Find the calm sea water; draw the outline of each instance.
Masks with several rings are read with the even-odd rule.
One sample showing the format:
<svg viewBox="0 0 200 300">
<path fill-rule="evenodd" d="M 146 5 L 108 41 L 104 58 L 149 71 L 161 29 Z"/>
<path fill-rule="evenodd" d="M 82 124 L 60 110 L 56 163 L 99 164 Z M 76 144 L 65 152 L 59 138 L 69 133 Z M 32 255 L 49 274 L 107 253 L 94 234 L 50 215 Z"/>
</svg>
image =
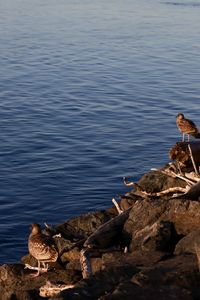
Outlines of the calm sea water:
<svg viewBox="0 0 200 300">
<path fill-rule="evenodd" d="M 175 125 L 175 115 L 181 111 L 200 125 L 200 1 L 182 0 L 83 0 L 0 0 L 0 167 L 0 263 L 19 261 L 21 256 L 27 253 L 27 239 L 29 232 L 29 226 L 32 222 L 57 224 L 81 213 L 111 207 L 111 198 L 128 191 L 121 182 L 124 175 L 136 181 L 152 167 L 158 167 L 168 162 L 168 149 L 181 137 Z"/>
</svg>

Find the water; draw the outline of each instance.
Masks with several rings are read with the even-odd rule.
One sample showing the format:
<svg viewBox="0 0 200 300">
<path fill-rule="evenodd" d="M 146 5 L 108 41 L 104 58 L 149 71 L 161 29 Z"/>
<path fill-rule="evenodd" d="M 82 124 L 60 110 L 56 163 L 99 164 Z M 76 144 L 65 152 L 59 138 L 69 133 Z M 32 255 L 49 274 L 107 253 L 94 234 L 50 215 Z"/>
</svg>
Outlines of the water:
<svg viewBox="0 0 200 300">
<path fill-rule="evenodd" d="M 124 175 L 136 181 L 152 167 L 158 167 L 168 162 L 168 150 L 181 137 L 175 125 L 175 114 L 182 112 L 199 124 L 200 90 L 200 26 L 199 21 L 200 1 L 180 0 L 175 1 L 153 0 L 32 0 L 0 0 L 0 146 L 0 263 L 19 261 L 21 256 L 27 253 L 27 239 L 29 232 L 29 225 L 33 222 L 56 224 L 84 212 L 111 207 L 111 198 L 128 191 L 121 182 Z"/>
</svg>

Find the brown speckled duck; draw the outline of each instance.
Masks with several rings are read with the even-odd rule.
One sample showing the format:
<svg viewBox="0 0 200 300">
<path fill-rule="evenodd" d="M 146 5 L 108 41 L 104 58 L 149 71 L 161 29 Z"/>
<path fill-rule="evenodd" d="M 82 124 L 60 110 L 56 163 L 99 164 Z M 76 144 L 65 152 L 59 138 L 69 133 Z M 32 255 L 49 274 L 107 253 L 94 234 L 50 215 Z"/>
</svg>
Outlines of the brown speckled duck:
<svg viewBox="0 0 200 300">
<path fill-rule="evenodd" d="M 182 135 L 182 141 L 185 141 L 185 134 L 189 135 L 188 136 L 188 142 L 189 140 L 189 136 L 191 135 L 195 137 L 196 138 L 200 138 L 200 134 L 199 130 L 193 121 L 186 119 L 182 113 L 179 113 L 176 117 L 176 123 L 179 130 L 181 131 Z"/>
<path fill-rule="evenodd" d="M 29 252 L 33 257 L 37 259 L 38 263 L 38 272 L 33 276 L 39 276 L 40 274 L 40 263 L 42 263 L 44 267 L 47 271 L 48 267 L 45 264 L 49 262 L 56 262 L 56 261 L 58 257 L 58 252 L 57 250 L 53 239 L 47 236 L 41 232 L 41 228 L 39 224 L 31 224 L 32 230 L 29 236 L 28 242 L 28 246 Z"/>
</svg>

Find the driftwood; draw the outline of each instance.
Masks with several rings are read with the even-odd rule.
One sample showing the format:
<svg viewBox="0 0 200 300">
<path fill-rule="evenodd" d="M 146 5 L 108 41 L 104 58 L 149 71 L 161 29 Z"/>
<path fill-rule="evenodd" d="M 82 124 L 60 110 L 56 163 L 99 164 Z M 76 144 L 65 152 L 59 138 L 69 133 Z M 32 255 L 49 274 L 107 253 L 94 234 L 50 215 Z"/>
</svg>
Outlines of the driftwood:
<svg viewBox="0 0 200 300">
<path fill-rule="evenodd" d="M 109 246 L 111 240 L 117 236 L 122 228 L 129 215 L 131 208 L 130 208 L 125 211 L 102 225 L 92 234 L 87 238 L 84 244 L 84 247 L 89 248 L 105 248 Z"/>
<path fill-rule="evenodd" d="M 116 200 L 115 199 L 114 197 L 112 200 L 112 201 L 115 206 L 118 213 L 119 214 L 121 214 L 123 211 L 120 207 Z"/>
<path fill-rule="evenodd" d="M 43 272 L 47 272 L 48 270 L 48 268 L 42 268 L 34 267 L 29 264 L 25 264 L 24 269 L 28 269 L 37 271 L 40 270 L 41 274 Z"/>
<path fill-rule="evenodd" d="M 54 284 L 49 281 L 47 281 L 47 283 L 43 286 L 40 287 L 40 296 L 43 297 L 52 297 L 56 295 L 62 291 L 66 289 L 74 288 L 74 285 L 67 284 L 69 285 L 61 284 Z"/>
<path fill-rule="evenodd" d="M 192 154 L 194 161 L 194 162 L 198 167 L 200 164 L 200 142 L 198 141 L 194 141 L 196 142 L 178 142 L 170 149 L 169 154 L 169 158 L 174 161 L 181 164 L 181 165 L 186 167 L 191 166 L 192 160 L 191 162 L 191 152 Z M 190 153 L 190 151 L 188 147 L 189 144 L 191 151 Z"/>
<path fill-rule="evenodd" d="M 86 239 L 87 238 L 84 238 L 74 243 L 72 244 L 74 245 L 64 247 L 59 253 L 59 257 L 60 257 L 65 253 L 70 251 L 77 247 L 81 247 L 84 243 Z"/>
<path fill-rule="evenodd" d="M 193 172 L 188 172 L 190 173 L 186 173 L 184 174 L 186 178 L 191 179 L 189 180 L 193 181 L 193 183 L 199 182 L 200 181 L 200 177 L 198 176 Z"/>
<path fill-rule="evenodd" d="M 175 187 L 169 188 L 165 190 L 158 192 L 148 192 L 144 190 L 143 189 L 140 185 L 132 181 L 128 183 L 126 179 L 124 179 L 124 184 L 127 186 L 134 186 L 137 190 L 137 191 L 141 196 L 146 197 L 159 197 L 164 196 L 171 193 L 186 193 L 186 192 L 188 189 L 188 187 L 185 188 L 181 187 Z"/>
<path fill-rule="evenodd" d="M 90 251 L 89 253 L 88 249 L 83 249 L 82 251 L 81 249 L 80 256 L 80 262 L 81 268 L 83 279 L 89 278 L 92 274 L 92 271 L 90 259 Z"/>
<path fill-rule="evenodd" d="M 174 195 L 173 199 L 176 198 L 183 199 L 198 200 L 198 199 L 200 196 L 200 181 L 196 183 L 186 191 L 185 192 L 184 194 L 175 196 Z"/>
<path fill-rule="evenodd" d="M 122 212 L 117 203 L 115 199 L 113 201 L 119 210 L 119 215 L 113 218 L 99 227 L 96 231 L 87 238 L 83 246 L 85 247 L 81 250 L 80 257 L 80 262 L 82 273 L 83 278 L 88 278 L 92 275 L 92 271 L 90 259 L 90 254 L 94 252 L 96 248 L 97 249 L 100 249 L 107 248 L 111 242 L 112 239 L 117 236 L 122 229 L 124 224 L 128 217 L 130 212 L 131 208 L 123 212 Z"/>
<path fill-rule="evenodd" d="M 170 169 L 170 167 L 167 169 L 159 169 L 153 168 L 150 170 L 155 171 L 156 171 L 171 177 L 176 178 L 182 179 L 183 181 L 187 182 L 188 185 L 193 185 L 195 180 L 194 177 L 191 176 L 190 178 L 185 175 L 187 174 L 181 175 L 179 173 L 175 173 L 174 171 Z"/>
<path fill-rule="evenodd" d="M 188 144 L 188 148 L 189 150 L 190 156 L 193 166 L 194 170 L 197 175 L 199 175 L 199 173 L 197 169 L 196 163 L 194 159 L 192 150 L 190 144 Z"/>
</svg>

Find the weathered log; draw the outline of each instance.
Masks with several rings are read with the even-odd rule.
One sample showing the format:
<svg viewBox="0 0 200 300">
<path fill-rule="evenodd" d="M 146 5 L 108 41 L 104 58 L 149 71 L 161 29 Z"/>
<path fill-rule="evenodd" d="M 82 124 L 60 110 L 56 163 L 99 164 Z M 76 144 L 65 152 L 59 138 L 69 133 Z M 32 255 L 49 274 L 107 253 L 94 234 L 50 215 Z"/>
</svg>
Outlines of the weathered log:
<svg viewBox="0 0 200 300">
<path fill-rule="evenodd" d="M 92 274 L 92 270 L 90 258 L 90 251 L 89 253 L 88 249 L 83 249 L 82 251 L 81 249 L 80 256 L 80 262 L 81 268 L 83 279 L 89 278 Z"/>
<path fill-rule="evenodd" d="M 199 166 L 200 164 L 200 142 L 198 141 L 190 142 L 178 142 L 170 149 L 169 154 L 169 158 L 174 161 L 181 164 L 183 166 L 188 167 L 192 165 L 190 150 L 189 151 L 188 145 L 189 145 L 191 150 L 194 161 L 197 166 Z"/>
<path fill-rule="evenodd" d="M 200 196 L 200 181 L 196 183 L 187 190 L 184 194 L 175 196 L 174 195 L 173 199 L 177 198 L 182 199 L 194 200 L 198 200 Z"/>
<path fill-rule="evenodd" d="M 43 286 L 40 287 L 40 296 L 43 297 L 52 297 L 58 294 L 62 291 L 68 289 L 74 288 L 74 285 L 70 284 L 56 284 L 49 282 L 51 281 L 46 281 L 48 282 Z"/>
<path fill-rule="evenodd" d="M 131 208 L 130 208 L 125 211 L 102 225 L 92 234 L 88 237 L 84 244 L 84 247 L 91 248 L 104 248 L 108 247 L 111 242 L 120 232 L 121 229 L 122 231 L 123 226 L 129 215 Z"/>
</svg>

